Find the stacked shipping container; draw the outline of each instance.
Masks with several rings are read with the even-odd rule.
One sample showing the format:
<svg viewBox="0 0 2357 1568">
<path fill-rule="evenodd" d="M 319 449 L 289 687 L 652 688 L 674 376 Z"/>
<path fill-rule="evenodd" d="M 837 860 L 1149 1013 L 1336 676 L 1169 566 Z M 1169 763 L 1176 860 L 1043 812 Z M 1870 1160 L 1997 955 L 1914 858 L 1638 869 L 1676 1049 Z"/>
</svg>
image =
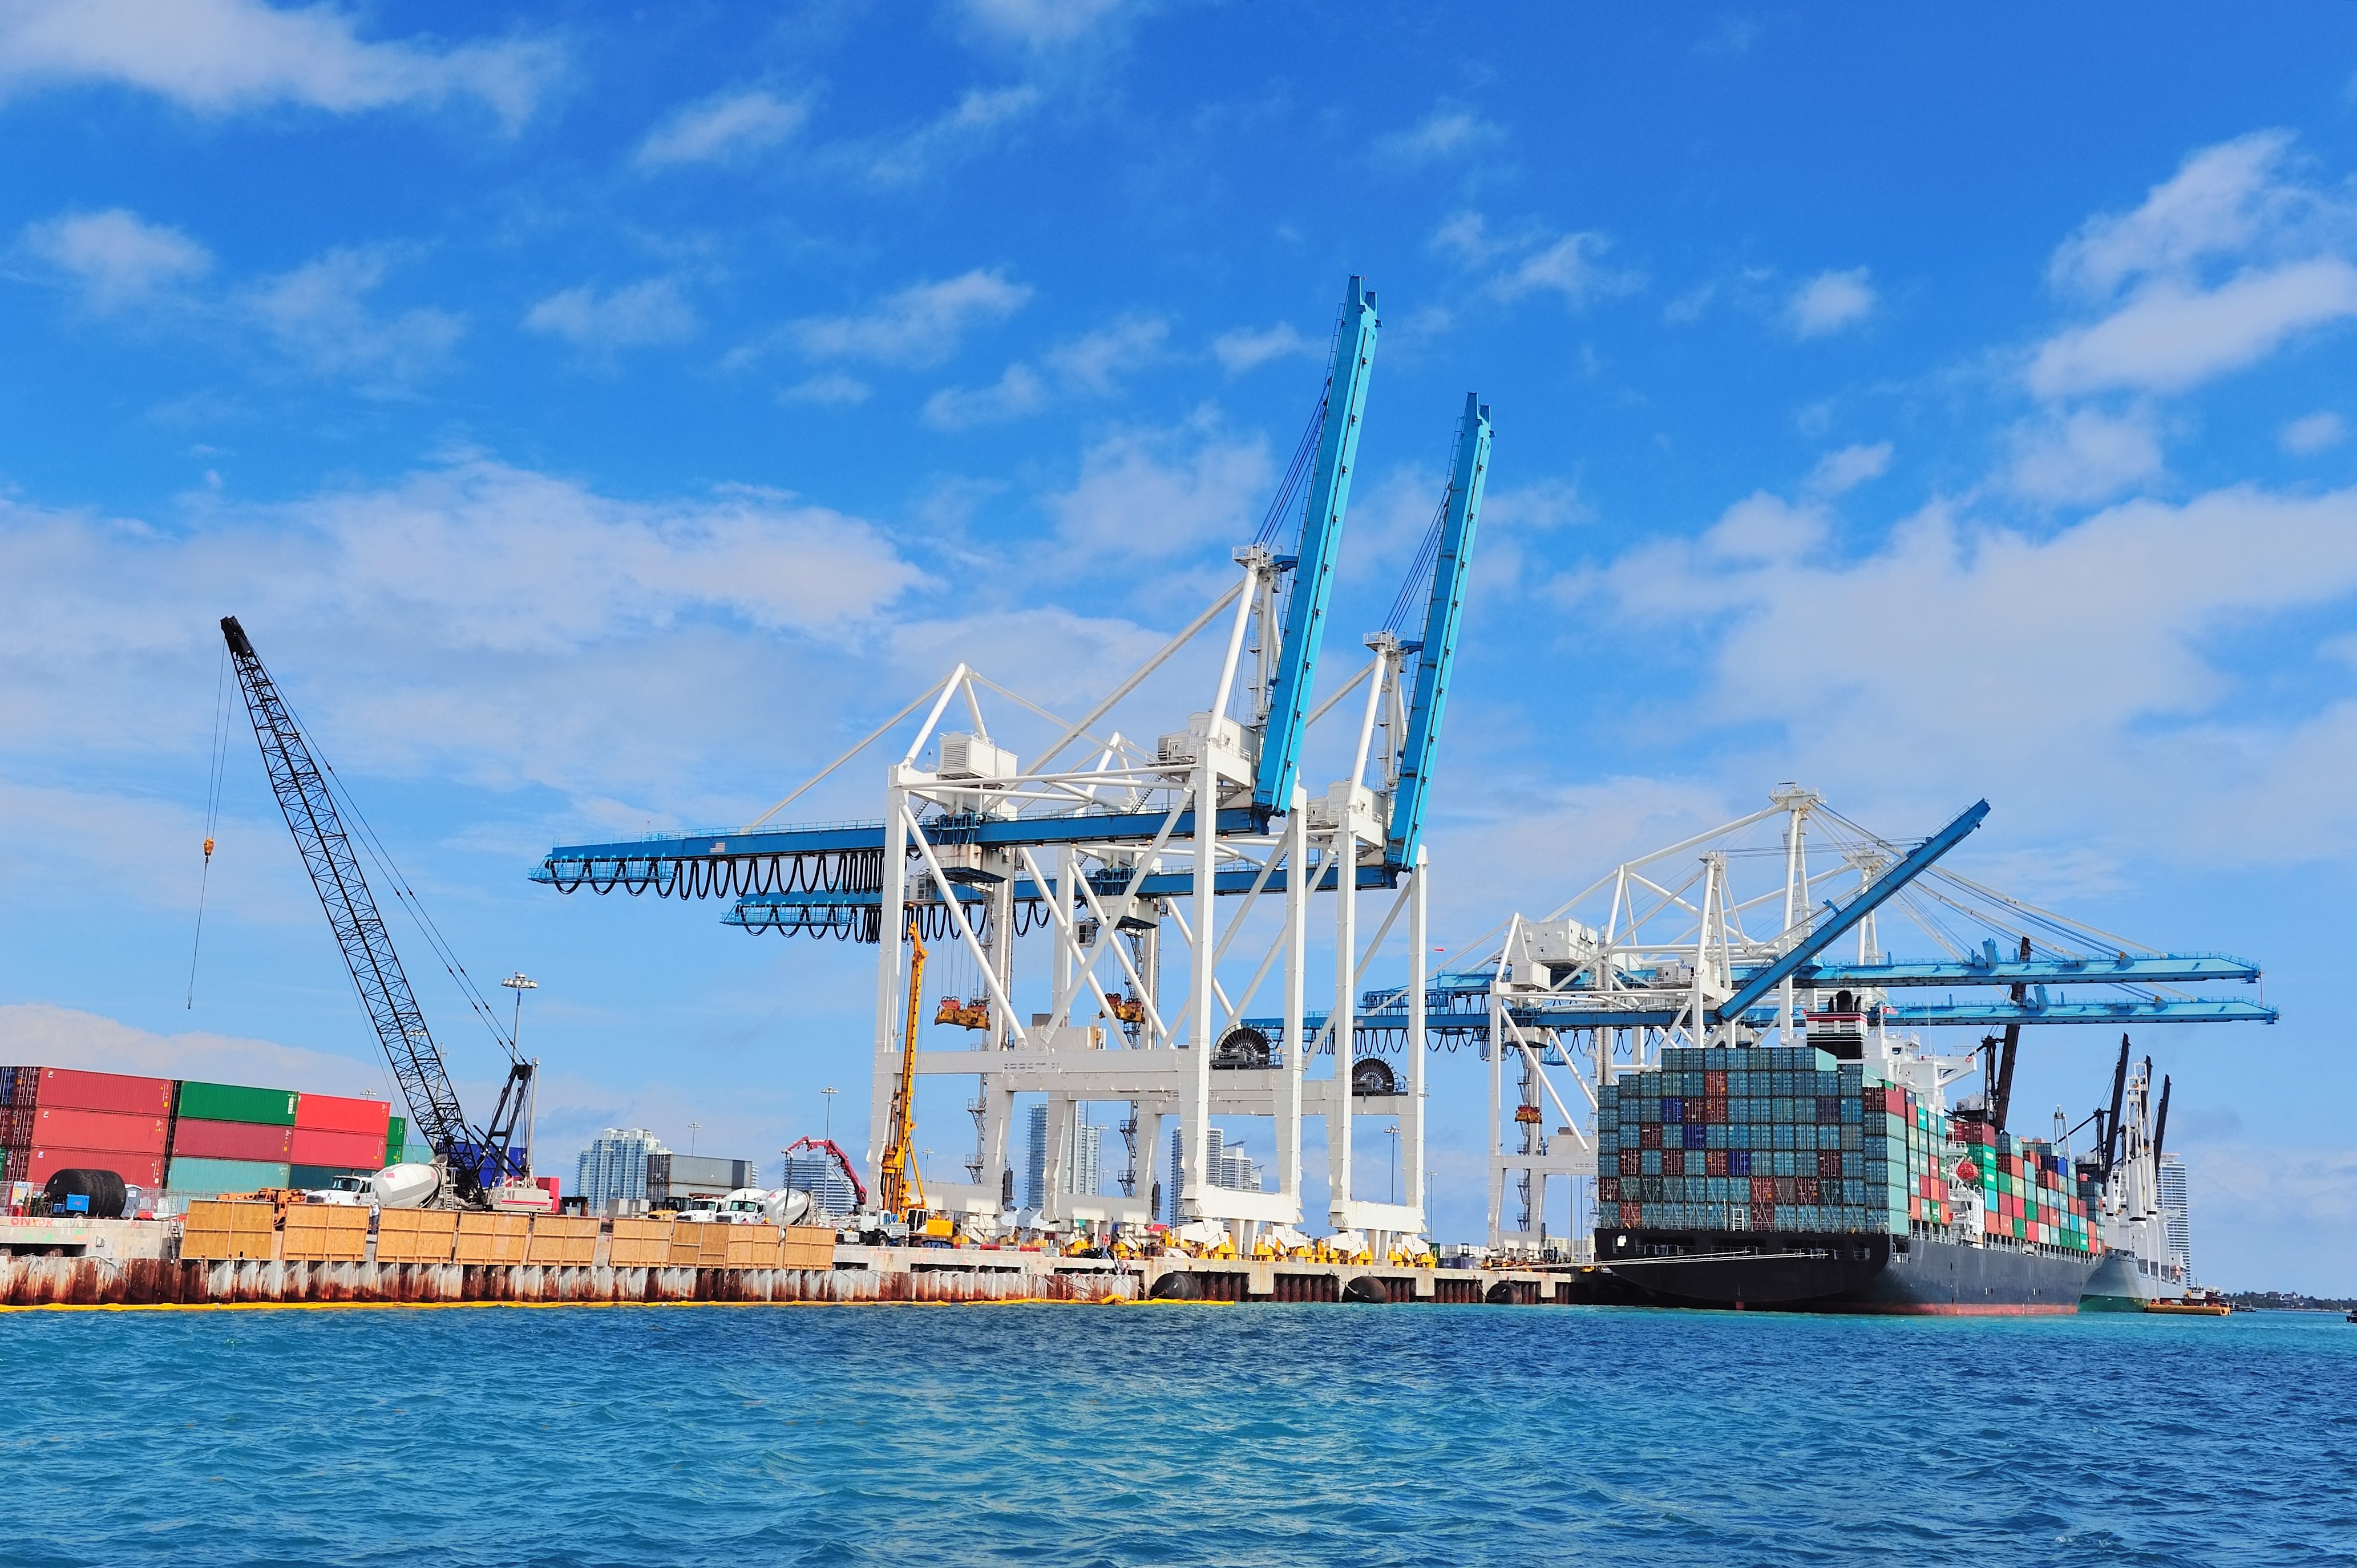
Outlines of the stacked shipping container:
<svg viewBox="0 0 2357 1568">
<path fill-rule="evenodd" d="M 284 1187 L 325 1187 L 337 1176 L 371 1173 L 393 1161 L 405 1133 L 382 1101 L 300 1094 L 296 1091 L 37 1067 L 0 1068 L 0 1180 L 44 1183 L 59 1169 L 107 1168 L 142 1189 L 202 1194 Z"/>
<path fill-rule="evenodd" d="M 1659 1069 L 1629 1075 L 1600 1090 L 1598 1112 L 1599 1223 L 1623 1229 L 1907 1233 L 1914 1224 L 1944 1227 L 1954 1221 L 1945 1174 L 1963 1160 L 1964 1179 L 1981 1183 L 1986 1234 L 2085 1251 L 2098 1250 L 2087 1220 L 2088 1202 L 2063 1190 L 2062 1164 L 2046 1145 L 2001 1134 L 1992 1137 L 1986 1122 L 1951 1119 L 1922 1102 L 1912 1090 L 1808 1047 L 1667 1048 Z"/>
</svg>

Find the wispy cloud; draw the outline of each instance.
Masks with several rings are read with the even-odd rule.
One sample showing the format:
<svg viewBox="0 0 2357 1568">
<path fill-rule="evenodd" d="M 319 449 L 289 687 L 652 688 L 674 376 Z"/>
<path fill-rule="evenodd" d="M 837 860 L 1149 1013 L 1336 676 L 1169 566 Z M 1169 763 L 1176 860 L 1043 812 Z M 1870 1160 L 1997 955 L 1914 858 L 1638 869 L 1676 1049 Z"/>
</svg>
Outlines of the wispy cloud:
<svg viewBox="0 0 2357 1568">
<path fill-rule="evenodd" d="M 1036 53 L 1046 53 L 1095 43 L 1152 9 L 1138 0 L 958 0 L 957 6 L 972 29 L 985 37 Z"/>
<path fill-rule="evenodd" d="M 932 393 L 924 406 L 923 416 L 928 424 L 944 430 L 959 430 L 1018 419 L 1042 409 L 1048 402 L 1048 389 L 1039 374 L 1021 362 L 1010 365 L 996 382 L 979 388 L 943 388 Z"/>
<path fill-rule="evenodd" d="M 118 208 L 91 213 L 70 213 L 28 226 L 24 234 L 23 248 L 72 282 L 93 311 L 112 311 L 149 297 L 172 285 L 200 277 L 211 268 L 212 259 L 208 250 L 177 228 L 146 222 L 127 209 Z"/>
<path fill-rule="evenodd" d="M 2299 456 L 2314 455 L 2338 445 L 2346 437 L 2346 425 L 2341 414 L 2329 411 L 2321 411 L 2289 422 L 2281 432 L 2280 444 L 2286 451 Z"/>
<path fill-rule="evenodd" d="M 2064 290 L 2101 296 L 2138 277 L 2183 273 L 2206 258 L 2244 252 L 2311 202 L 2278 177 L 2293 139 L 2284 131 L 2269 130 L 2248 134 L 2190 155 L 2172 177 L 2151 188 L 2142 204 L 2128 212 L 2096 215 L 2058 248 L 2049 268 L 2051 280 Z"/>
<path fill-rule="evenodd" d="M 2164 458 L 2158 430 L 2149 410 L 2139 408 L 2116 416 L 2087 408 L 2022 423 L 2009 434 L 2011 460 L 2002 478 L 2008 489 L 2035 500 L 2058 503 L 2090 503 L 2105 499 L 2163 471 Z"/>
<path fill-rule="evenodd" d="M 1121 316 L 1103 327 L 1052 347 L 1044 357 L 1047 364 L 1069 388 L 1101 396 L 1112 392 L 1122 374 L 1157 356 L 1168 334 L 1168 323 L 1158 317 L 1131 313 Z"/>
<path fill-rule="evenodd" d="M 288 102 L 339 113 L 471 99 L 488 107 L 511 129 L 529 117 L 561 68 L 562 55 L 550 41 L 522 38 L 445 46 L 421 41 L 370 41 L 360 38 L 353 18 L 330 5 L 283 10 L 258 0 L 16 0 L 0 10 L 0 91 L 47 84 L 110 83 L 151 91 L 189 109 L 212 114 Z"/>
<path fill-rule="evenodd" d="M 1598 297 L 1631 293 L 1644 286 L 1643 277 L 1636 272 L 1605 266 L 1601 259 L 1612 244 L 1609 236 L 1594 230 L 1555 236 L 1533 224 L 1501 233 L 1492 230 L 1481 213 L 1463 210 L 1444 220 L 1430 241 L 1433 249 L 1454 256 L 1468 268 L 1491 270 L 1484 286 L 1492 296 L 1508 301 L 1542 292 L 1556 294 L 1575 308 L 1583 307 Z"/>
<path fill-rule="evenodd" d="M 375 310 L 371 300 L 392 271 L 393 254 L 383 248 L 339 248 L 290 272 L 264 280 L 243 295 L 242 308 L 286 357 L 318 375 L 397 382 L 411 381 L 437 367 L 466 330 L 463 317 L 435 307 L 418 307 L 389 314 Z"/>
<path fill-rule="evenodd" d="M 1246 538 L 1274 476 L 1266 442 L 1229 433 L 1213 411 L 1205 408 L 1172 427 L 1135 427 L 1116 432 L 1092 444 L 1082 456 L 1079 475 L 1070 489 L 1047 498 L 1044 504 L 1062 541 L 1091 557 L 1167 560 L 1188 555 L 1216 541 Z"/>
<path fill-rule="evenodd" d="M 811 377 L 785 390 L 780 395 L 789 401 L 823 406 L 848 406 L 865 403 L 873 391 L 867 384 L 853 377 L 836 371 Z"/>
<path fill-rule="evenodd" d="M 1321 349 L 1289 322 L 1261 329 L 1234 329 L 1220 335 L 1211 345 L 1214 358 L 1230 375 L 1241 374 L 1278 359 L 1318 356 Z"/>
<path fill-rule="evenodd" d="M 658 125 L 640 145 L 633 160 L 640 168 L 652 170 L 690 164 L 724 161 L 772 147 L 791 136 L 806 123 L 810 110 L 805 100 L 782 98 L 764 90 L 746 90 L 719 94 L 681 108 Z"/>
<path fill-rule="evenodd" d="M 1831 335 L 1862 321 L 1877 308 L 1878 295 L 1871 285 L 1868 269 L 1862 267 L 1843 271 L 1824 271 L 1804 283 L 1792 294 L 1786 309 L 1786 322 L 1795 336 L 1804 339 Z"/>
<path fill-rule="evenodd" d="M 884 297 L 868 310 L 856 314 L 809 317 L 794 323 L 789 330 L 803 352 L 816 358 L 855 358 L 903 366 L 937 365 L 955 352 L 965 332 L 976 326 L 1005 319 L 1026 305 L 1034 292 L 1028 285 L 1009 281 L 1002 269 L 974 269 L 951 279 L 917 283 Z"/>
<path fill-rule="evenodd" d="M 1504 127 L 1484 119 L 1468 106 L 1443 101 L 1411 126 L 1376 137 L 1372 148 L 1378 161 L 1395 166 L 1422 166 L 1452 159 L 1505 141 Z"/>
<path fill-rule="evenodd" d="M 2118 389 L 2178 392 L 2255 362 L 2305 330 L 2357 316 L 2357 267 L 2337 257 L 2325 257 L 2245 274 L 2212 290 L 2200 290 L 2165 280 L 2147 285 L 2115 313 L 2092 325 L 2064 331 L 2040 347 L 2029 364 L 2029 385 L 2040 396 L 2053 397 Z"/>
<path fill-rule="evenodd" d="M 586 283 L 554 294 L 534 304 L 522 319 L 524 329 L 566 340 L 584 350 L 597 351 L 683 340 L 697 331 L 698 320 L 673 278 L 654 278 L 603 292 Z"/>
<path fill-rule="evenodd" d="M 1804 488 L 1811 494 L 1831 497 L 1839 496 L 1887 473 L 1893 457 L 1893 446 L 1888 442 L 1853 445 L 1827 454 L 1813 469 Z"/>
<path fill-rule="evenodd" d="M 953 108 L 936 119 L 877 145 L 850 153 L 851 160 L 872 180 L 884 185 L 906 185 L 927 178 L 994 145 L 1003 132 L 1034 113 L 1044 101 L 1039 88 L 1024 83 L 1004 88 L 969 90 Z"/>
</svg>

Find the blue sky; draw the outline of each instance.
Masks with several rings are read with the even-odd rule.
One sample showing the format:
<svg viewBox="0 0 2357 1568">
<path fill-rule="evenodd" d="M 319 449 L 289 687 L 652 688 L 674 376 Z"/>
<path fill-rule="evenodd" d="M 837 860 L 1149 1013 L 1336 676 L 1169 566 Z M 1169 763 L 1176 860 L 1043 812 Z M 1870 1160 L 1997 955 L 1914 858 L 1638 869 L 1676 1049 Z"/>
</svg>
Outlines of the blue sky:
<svg viewBox="0 0 2357 1568">
<path fill-rule="evenodd" d="M 1466 936 L 1800 779 L 1892 835 L 1924 832 L 1982 794 L 1996 810 L 1958 867 L 2149 943 L 2259 957 L 2283 1025 L 2140 1038 L 2175 1076 L 2202 1264 L 2225 1283 L 2357 1289 L 2357 1139 L 2333 1013 L 2356 818 L 2357 507 L 2347 373 L 2357 290 L 2357 16 L 2086 6 L 1984 27 L 1917 9 L 1708 6 L 1603 13 L 1071 4 L 562 6 L 274 8 L 253 0 L 0 5 L 0 555 L 9 609 L 0 628 L 0 1055 L 381 1086 L 382 1075 L 243 734 L 233 735 L 194 1008 L 184 1007 L 223 613 L 236 612 L 477 972 L 539 976 L 525 1032 L 549 1061 L 544 1155 L 619 1120 L 750 1155 L 863 1109 L 864 956 L 724 932 L 715 908 L 559 900 L 522 875 L 552 842 L 748 819 L 962 657 L 1051 706 L 1082 704 L 1222 587 L 1309 408 L 1344 276 L 1369 276 L 1384 318 L 1337 627 L 1380 620 L 1434 497 L 1466 390 L 1496 410 L 1496 467 L 1433 825 L 1438 929 Z M 1475 1069 L 1446 1060 L 1435 1104 L 1443 1235 L 1479 1229 Z M 2040 1036 L 2019 1099 L 2093 1104 L 2110 1041 Z M 421 980 L 459 1057 L 487 1077 L 492 1050 Z M 866 776 L 811 801 L 821 816 L 873 810 Z"/>
</svg>

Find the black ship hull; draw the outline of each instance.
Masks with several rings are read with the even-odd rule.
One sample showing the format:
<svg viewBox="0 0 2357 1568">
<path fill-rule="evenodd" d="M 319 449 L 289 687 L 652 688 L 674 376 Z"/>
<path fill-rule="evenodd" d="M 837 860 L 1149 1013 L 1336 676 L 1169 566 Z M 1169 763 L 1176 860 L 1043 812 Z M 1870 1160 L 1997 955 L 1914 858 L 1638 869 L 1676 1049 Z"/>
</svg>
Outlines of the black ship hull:
<svg viewBox="0 0 2357 1568">
<path fill-rule="evenodd" d="M 1656 1305 L 1745 1309 L 1910 1315 L 2001 1316 L 2073 1314 L 2096 1264 L 2092 1257 L 2051 1250 L 1969 1245 L 1932 1238 L 1838 1233 L 1654 1231 L 1614 1230 L 1597 1232 L 1597 1258 L 1609 1272 Z"/>
</svg>

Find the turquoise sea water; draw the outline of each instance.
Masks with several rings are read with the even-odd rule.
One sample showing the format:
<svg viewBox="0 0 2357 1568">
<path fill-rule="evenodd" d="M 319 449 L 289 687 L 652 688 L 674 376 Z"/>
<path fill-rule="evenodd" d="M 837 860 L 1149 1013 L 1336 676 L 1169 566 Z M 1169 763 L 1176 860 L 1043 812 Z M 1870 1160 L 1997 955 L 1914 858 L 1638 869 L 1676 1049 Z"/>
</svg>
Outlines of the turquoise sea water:
<svg viewBox="0 0 2357 1568">
<path fill-rule="evenodd" d="M 17 1314 L 0 1319 L 0 1563 L 386 1564 L 1417 1563 L 2074 1564 L 2357 1563 L 2357 1326 L 2320 1315 L 2239 1315 L 2232 1319 L 1884 1320 L 1548 1308 L 1157 1305 Z"/>
</svg>

